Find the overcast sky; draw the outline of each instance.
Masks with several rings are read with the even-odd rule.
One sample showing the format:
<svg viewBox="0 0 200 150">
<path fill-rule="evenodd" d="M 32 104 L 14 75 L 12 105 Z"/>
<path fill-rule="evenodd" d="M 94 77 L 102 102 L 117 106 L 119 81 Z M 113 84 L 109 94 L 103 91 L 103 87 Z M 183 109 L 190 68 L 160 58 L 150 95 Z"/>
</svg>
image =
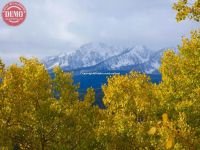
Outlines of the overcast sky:
<svg viewBox="0 0 200 150">
<path fill-rule="evenodd" d="M 84 44 L 92 42 L 102 42 L 123 45 L 129 44 L 138 45 L 144 45 L 152 49 L 158 49 L 166 47 L 173 47 L 179 44 L 182 36 L 188 36 L 191 29 L 194 29 L 198 27 L 197 23 L 190 21 L 186 21 L 179 23 L 176 22 L 175 17 L 175 12 L 171 9 L 174 0 L 92 0 L 21 0 L 17 0 L 24 4 L 27 10 L 27 19 L 23 24 L 17 27 L 8 27 L 0 18 L 0 57 L 3 58 L 6 63 L 14 62 L 17 57 L 21 55 L 26 56 L 35 56 L 41 58 L 45 56 L 54 55 L 64 52 L 72 51 Z M 10 1 L 6 0 L 0 0 L 0 10 L 2 10 L 3 6 Z"/>
</svg>

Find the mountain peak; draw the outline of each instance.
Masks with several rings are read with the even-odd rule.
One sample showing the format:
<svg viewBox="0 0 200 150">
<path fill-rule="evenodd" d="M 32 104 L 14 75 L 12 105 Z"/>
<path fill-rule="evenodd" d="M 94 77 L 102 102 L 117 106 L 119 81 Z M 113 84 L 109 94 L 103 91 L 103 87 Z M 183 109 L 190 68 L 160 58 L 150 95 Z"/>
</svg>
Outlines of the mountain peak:
<svg viewBox="0 0 200 150">
<path fill-rule="evenodd" d="M 42 60 L 46 67 L 51 70 L 53 67 L 58 66 L 62 67 L 64 70 L 69 71 L 77 70 L 85 72 L 89 71 L 114 70 L 134 70 L 142 72 L 150 73 L 157 72 L 160 63 L 160 59 L 162 54 L 160 51 L 153 51 L 142 45 L 128 46 L 115 46 L 104 43 L 89 43 L 82 46 L 75 51 L 71 53 L 65 54 L 67 53 L 62 53 L 56 56 L 54 56 L 48 57 Z"/>
</svg>

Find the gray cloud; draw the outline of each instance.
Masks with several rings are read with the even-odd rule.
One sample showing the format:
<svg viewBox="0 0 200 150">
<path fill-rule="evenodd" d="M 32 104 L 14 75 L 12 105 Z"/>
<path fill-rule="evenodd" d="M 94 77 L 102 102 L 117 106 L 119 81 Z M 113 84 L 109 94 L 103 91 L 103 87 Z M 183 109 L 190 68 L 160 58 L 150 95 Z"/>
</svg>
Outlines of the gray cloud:
<svg viewBox="0 0 200 150">
<path fill-rule="evenodd" d="M 182 23 L 177 23 L 175 19 L 175 13 L 171 7 L 174 1 L 170 0 L 163 1 L 159 0 L 150 1 L 144 0 L 61 0 L 57 1 L 53 0 L 36 0 L 32 1 L 22 1 L 26 8 L 27 8 L 28 14 L 26 21 L 20 26 L 16 27 L 9 27 L 0 19 L 0 56 L 8 62 L 13 62 L 19 55 L 30 56 L 35 56 L 40 58 L 45 56 L 57 54 L 61 52 L 67 52 L 71 51 L 85 43 L 92 42 L 104 42 L 116 44 L 126 44 L 130 43 L 144 45 L 153 49 L 159 49 L 159 48 L 176 46 L 181 40 L 181 36 L 187 36 L 190 30 L 198 27 L 198 24 L 191 21 L 186 21 Z M 7 0 L 0 0 L 0 10 L 9 1 Z"/>
</svg>

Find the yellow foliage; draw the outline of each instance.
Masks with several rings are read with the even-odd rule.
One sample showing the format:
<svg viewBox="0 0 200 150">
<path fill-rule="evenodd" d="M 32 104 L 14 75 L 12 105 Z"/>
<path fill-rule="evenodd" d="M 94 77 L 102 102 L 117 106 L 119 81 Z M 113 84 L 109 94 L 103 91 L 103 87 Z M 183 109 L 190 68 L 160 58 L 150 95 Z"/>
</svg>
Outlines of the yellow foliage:
<svg viewBox="0 0 200 150">
<path fill-rule="evenodd" d="M 168 115 L 169 114 L 165 113 L 162 115 L 162 119 L 164 123 L 168 122 Z"/>
<path fill-rule="evenodd" d="M 200 1 L 198 0 L 191 1 L 189 0 L 178 0 L 177 3 L 176 2 L 173 6 L 173 10 L 174 8 L 177 12 L 177 13 L 176 17 L 177 21 L 181 21 L 186 19 L 187 16 L 190 19 L 192 19 L 199 22 L 200 20 Z"/>
<path fill-rule="evenodd" d="M 125 75 L 116 75 L 109 78 L 108 83 L 102 87 L 104 95 L 103 100 L 106 108 L 101 110 L 94 106 L 95 96 L 95 91 L 91 88 L 88 89 L 83 101 L 79 100 L 78 85 L 74 85 L 72 73 L 67 73 L 57 66 L 51 75 L 37 59 L 28 59 L 21 57 L 22 66 L 12 65 L 6 68 L 0 59 L 0 146 L 9 149 L 16 147 L 23 149 L 74 149 L 78 150 L 83 149 L 125 149 L 129 150 L 136 149 L 200 149 L 199 145 L 200 141 L 200 117 L 200 31 L 198 30 L 191 33 L 191 39 L 183 38 L 182 45 L 178 47 L 179 51 L 178 54 L 171 50 L 165 52 L 161 61 L 160 71 L 162 75 L 162 81 L 159 85 L 151 83 L 150 79 L 147 75 L 135 72 L 131 72 Z M 188 6 L 188 0 L 180 0 L 174 5 L 174 9 L 178 11 L 177 16 L 178 21 L 185 19 L 188 15 L 190 19 L 199 20 L 199 0 L 194 1 L 192 6 Z"/>
<path fill-rule="evenodd" d="M 173 139 L 174 141 L 173 137 L 169 137 L 166 141 L 166 146 L 165 144 L 166 149 L 171 149 L 173 146 Z"/>
<path fill-rule="evenodd" d="M 157 127 L 152 127 L 148 132 L 149 135 L 154 135 L 155 134 L 157 129 L 155 128 Z"/>
</svg>

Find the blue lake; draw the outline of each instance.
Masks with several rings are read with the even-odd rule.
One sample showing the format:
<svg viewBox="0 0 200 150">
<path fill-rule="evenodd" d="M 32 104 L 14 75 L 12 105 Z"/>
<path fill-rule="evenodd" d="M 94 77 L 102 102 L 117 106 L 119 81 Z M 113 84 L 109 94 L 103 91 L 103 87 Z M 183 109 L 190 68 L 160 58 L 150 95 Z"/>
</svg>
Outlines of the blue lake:
<svg viewBox="0 0 200 150">
<path fill-rule="evenodd" d="M 107 83 L 107 78 L 111 76 L 109 75 L 75 75 L 74 78 L 74 82 L 76 83 L 80 83 L 80 89 L 83 90 L 88 89 L 86 88 L 93 87 L 94 89 L 98 89 L 101 88 L 102 85 Z M 155 83 L 159 83 L 161 80 L 161 75 L 159 74 L 151 74 L 147 75 L 150 76 L 152 82 Z"/>
</svg>

